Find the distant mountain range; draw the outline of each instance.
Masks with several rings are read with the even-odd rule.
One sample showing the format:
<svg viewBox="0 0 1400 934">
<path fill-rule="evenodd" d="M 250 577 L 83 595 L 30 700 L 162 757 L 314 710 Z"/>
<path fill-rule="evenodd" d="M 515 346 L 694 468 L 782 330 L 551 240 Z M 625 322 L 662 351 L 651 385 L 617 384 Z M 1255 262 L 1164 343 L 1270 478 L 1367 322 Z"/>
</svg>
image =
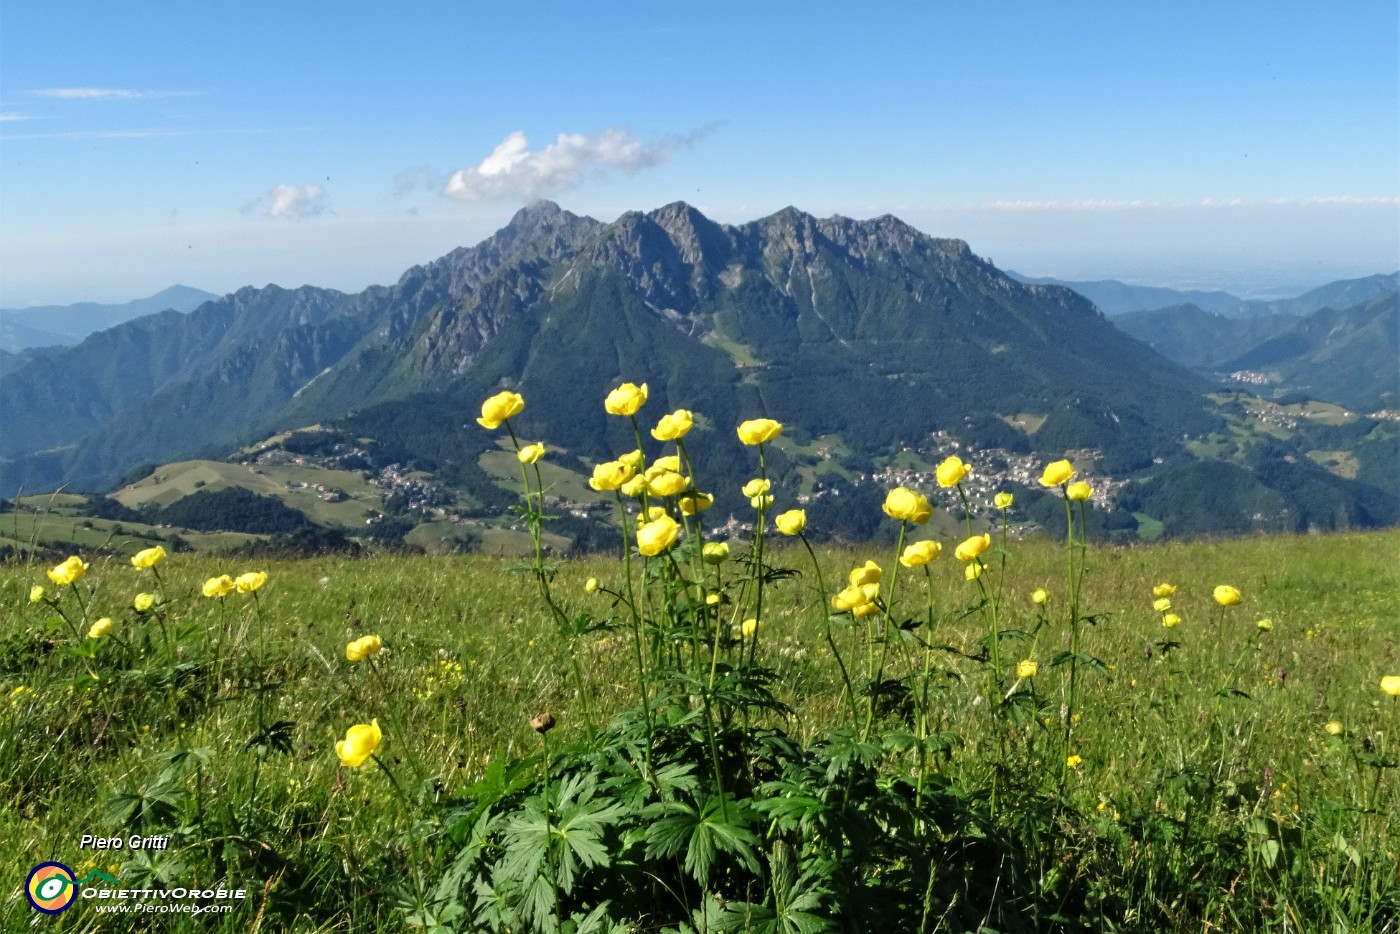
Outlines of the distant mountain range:
<svg viewBox="0 0 1400 934">
<path fill-rule="evenodd" d="M 500 487 L 486 467 L 498 440 L 473 422 L 483 397 L 506 387 L 528 399 L 516 431 L 552 445 L 551 461 L 572 472 L 636 446 L 629 423 L 603 412 L 602 396 L 624 379 L 650 383 L 646 420 L 679 406 L 701 416 L 689 448 L 721 511 L 746 512 L 737 489 L 755 465 L 732 431 L 743 418 L 767 415 L 789 426 L 768 464 L 781 490 L 848 516 L 832 525 L 860 535 L 866 511 L 878 523 L 878 492 L 902 469 L 917 474 L 950 452 L 978 453 L 986 482 L 1013 487 L 1030 515 L 1041 495 L 1028 466 L 1070 454 L 1105 486 L 1104 521 L 1123 532 L 1152 527 L 1174 533 L 1347 527 L 1400 521 L 1400 499 L 1377 485 L 1393 449 L 1394 425 L 1314 424 L 1307 413 L 1286 440 L 1266 426 L 1256 403 L 1167 358 L 1112 325 L 1088 298 L 1061 286 L 1019 283 L 979 258 L 962 241 L 931 238 L 890 215 L 866 221 L 814 217 L 792 208 L 737 227 L 718 224 L 683 202 L 601 223 L 543 202 L 525 209 L 493 237 L 406 272 L 396 284 L 351 295 L 327 289 L 246 288 L 182 314 L 162 311 L 91 335 L 75 347 L 32 349 L 0 358 L 0 490 L 103 489 L 149 465 L 228 452 L 275 432 L 318 423 L 375 443 L 375 457 L 432 472 L 471 508 L 489 507 Z M 1200 511 L 1171 481 L 1177 470 L 1228 481 L 1232 498 Z M 1327 468 L 1314 452 L 1345 450 L 1350 460 Z"/>
<path fill-rule="evenodd" d="M 1059 285 L 1073 290 L 1084 296 L 1110 316 L 1189 305 L 1229 317 L 1265 317 L 1275 315 L 1303 316 L 1326 308 L 1342 308 L 1356 306 L 1378 295 L 1394 291 L 1400 286 L 1400 272 L 1333 282 L 1292 298 L 1271 300 L 1246 300 L 1223 291 L 1180 290 L 1127 284 L 1114 280 L 1077 281 L 1028 277 L 1009 271 L 1007 275 L 1021 282 L 1031 284 Z"/>
<path fill-rule="evenodd" d="M 175 285 L 149 297 L 118 304 L 105 304 L 86 302 L 62 306 L 39 306 L 22 309 L 0 309 L 0 349 L 13 353 L 30 347 L 65 346 L 76 344 L 90 334 L 137 318 L 167 310 L 187 312 L 207 301 L 218 299 L 217 295 L 181 285 Z"/>
</svg>

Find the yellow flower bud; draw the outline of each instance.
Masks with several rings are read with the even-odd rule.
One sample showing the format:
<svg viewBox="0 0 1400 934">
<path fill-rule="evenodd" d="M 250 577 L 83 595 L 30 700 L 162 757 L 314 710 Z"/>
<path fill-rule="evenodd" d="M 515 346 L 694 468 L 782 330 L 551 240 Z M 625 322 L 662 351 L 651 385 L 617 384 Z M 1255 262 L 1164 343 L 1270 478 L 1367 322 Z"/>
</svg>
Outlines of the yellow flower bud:
<svg viewBox="0 0 1400 934">
<path fill-rule="evenodd" d="M 204 596 L 212 598 L 222 598 L 233 592 L 236 588 L 236 583 L 230 575 L 226 574 L 206 580 L 202 588 L 202 592 Z"/>
<path fill-rule="evenodd" d="M 1154 601 L 1153 606 L 1154 610 L 1158 612 L 1166 612 L 1172 608 L 1172 603 L 1170 599 L 1163 597 Z"/>
<path fill-rule="evenodd" d="M 1066 490 L 1066 495 L 1068 499 L 1081 502 L 1089 500 L 1093 494 L 1093 488 L 1085 482 L 1081 481 L 1070 484 Z"/>
<path fill-rule="evenodd" d="M 584 585 L 585 593 L 592 594 L 597 592 L 600 586 L 599 581 L 594 577 L 589 577 Z"/>
<path fill-rule="evenodd" d="M 1213 596 L 1216 602 L 1222 606 L 1233 606 L 1239 604 L 1241 600 L 1241 593 L 1235 588 L 1228 585 L 1220 585 L 1214 588 Z"/>
<path fill-rule="evenodd" d="M 681 496 L 677 503 L 683 515 L 689 516 L 707 510 L 713 506 L 714 500 L 713 495 L 697 491 Z"/>
<path fill-rule="evenodd" d="M 861 586 L 869 584 L 878 584 L 882 577 L 882 569 L 873 560 L 868 560 L 865 564 L 852 570 L 848 576 L 849 584 L 857 586 Z"/>
<path fill-rule="evenodd" d="M 375 718 L 369 725 L 357 724 L 348 729 L 344 739 L 335 743 L 335 752 L 342 765 L 349 767 L 357 767 L 365 763 L 382 742 L 382 733 Z"/>
<path fill-rule="evenodd" d="M 46 594 L 42 585 L 34 585 L 29 592 L 29 601 L 35 604 L 44 602 L 46 598 Z"/>
<path fill-rule="evenodd" d="M 723 563 L 729 557 L 730 551 L 729 546 L 727 542 L 711 542 L 705 544 L 702 549 L 702 558 L 705 563 L 716 565 Z"/>
<path fill-rule="evenodd" d="M 1336 736 L 1343 734 L 1345 730 L 1344 726 L 1340 721 L 1332 720 L 1325 725 L 1325 730 L 1329 735 Z"/>
<path fill-rule="evenodd" d="M 358 662 L 379 652 L 382 648 L 382 641 L 378 635 L 366 635 L 347 644 L 346 651 L 346 659 L 351 662 Z"/>
<path fill-rule="evenodd" d="M 1034 678 L 1038 672 L 1038 665 L 1037 661 L 1030 659 L 1025 659 L 1017 663 L 1016 673 L 1018 678 L 1025 679 Z"/>
<path fill-rule="evenodd" d="M 637 546 L 640 553 L 649 557 L 658 555 L 671 546 L 679 536 L 681 529 L 680 524 L 668 516 L 663 515 L 641 526 L 637 531 Z"/>
<path fill-rule="evenodd" d="M 163 546 L 159 545 L 136 552 L 131 559 L 131 564 L 138 569 L 147 569 L 164 560 L 167 555 Z"/>
<path fill-rule="evenodd" d="M 235 581 L 235 587 L 239 593 L 251 593 L 261 588 L 266 584 L 268 577 L 267 573 L 262 571 L 247 572 L 239 576 Z"/>
<path fill-rule="evenodd" d="M 908 545 L 899 559 L 901 565 L 910 568 L 924 565 L 937 558 L 941 552 L 941 543 L 930 540 L 924 540 Z"/>
<path fill-rule="evenodd" d="M 481 408 L 482 415 L 477 419 L 477 423 L 490 430 L 494 430 L 509 418 L 521 413 L 525 406 L 523 398 L 517 393 L 505 391 L 493 396 L 484 401 Z"/>
<path fill-rule="evenodd" d="M 150 593 L 138 593 L 133 600 L 133 607 L 137 613 L 145 613 L 150 611 L 154 607 L 156 597 Z"/>
<path fill-rule="evenodd" d="M 970 562 L 987 551 L 991 545 L 991 534 L 985 534 L 969 537 L 959 544 L 955 550 L 955 556 L 959 561 Z"/>
<path fill-rule="evenodd" d="M 1044 469 L 1043 474 L 1039 481 L 1043 486 L 1052 487 L 1067 483 L 1074 477 L 1075 471 L 1069 460 L 1061 460 L 1048 464 Z"/>
<path fill-rule="evenodd" d="M 743 444 L 753 446 L 771 441 L 780 436 L 783 426 L 775 420 L 763 418 L 742 422 L 737 429 L 737 435 Z"/>
<path fill-rule="evenodd" d="M 648 397 L 648 385 L 644 383 L 639 386 L 629 382 L 625 383 L 609 392 L 604 403 L 605 410 L 610 414 L 621 416 L 632 416 L 644 405 Z"/>
<path fill-rule="evenodd" d="M 88 632 L 89 639 L 101 639 L 110 633 L 113 627 L 113 623 L 110 618 L 102 617 L 92 624 Z"/>
<path fill-rule="evenodd" d="M 754 636 L 760 625 L 757 619 L 751 618 L 743 621 L 740 627 L 741 635 L 746 639 Z"/>
<path fill-rule="evenodd" d="M 1014 500 L 1014 495 L 1009 492 L 1000 492 L 995 495 L 993 502 L 995 507 L 1001 510 L 1006 510 L 1010 508 Z"/>
<path fill-rule="evenodd" d="M 1044 588 L 1037 588 L 1031 595 L 1030 600 L 1037 605 L 1044 605 L 1048 602 L 1049 594 Z"/>
<path fill-rule="evenodd" d="M 957 486 L 970 472 L 970 467 L 956 456 L 950 456 L 937 466 L 935 473 L 936 479 L 940 487 L 951 488 Z"/>
<path fill-rule="evenodd" d="M 693 425 L 693 413 L 684 409 L 679 409 L 662 417 L 656 427 L 652 429 L 651 433 L 654 438 L 661 441 L 674 441 L 683 438 L 691 429 Z"/>
<path fill-rule="evenodd" d="M 897 487 L 889 492 L 882 508 L 885 513 L 894 519 L 911 522 L 917 525 L 925 524 L 931 516 L 933 510 L 927 499 L 917 492 L 904 487 Z"/>
<path fill-rule="evenodd" d="M 1172 628 L 1176 626 L 1181 622 L 1181 618 L 1177 615 L 1172 613 L 1168 613 L 1163 616 L 1162 625 L 1166 628 Z"/>
<path fill-rule="evenodd" d="M 1400 696 L 1400 675 L 1388 675 L 1383 677 L 1380 682 L 1380 688 L 1382 692 L 1390 696 Z"/>
<path fill-rule="evenodd" d="M 779 515 L 774 520 L 778 531 L 787 536 L 797 536 L 805 529 L 807 518 L 804 510 L 798 509 L 793 509 Z"/>
<path fill-rule="evenodd" d="M 47 573 L 51 581 L 60 586 L 72 584 L 83 577 L 90 566 L 79 557 L 75 555 L 68 558 L 63 562 L 53 568 L 49 569 Z"/>
<path fill-rule="evenodd" d="M 517 453 L 517 458 L 520 463 L 527 465 L 537 463 L 545 454 L 545 448 L 542 442 L 537 442 L 525 446 L 519 449 Z"/>
<path fill-rule="evenodd" d="M 589 482 L 589 486 L 595 490 L 600 491 L 616 490 L 633 477 L 634 468 L 621 460 L 599 463 L 593 468 L 592 477 Z"/>
<path fill-rule="evenodd" d="M 1169 597 L 1175 593 L 1177 588 L 1173 585 L 1168 583 L 1161 583 L 1153 588 L 1153 595 L 1158 598 Z"/>
</svg>

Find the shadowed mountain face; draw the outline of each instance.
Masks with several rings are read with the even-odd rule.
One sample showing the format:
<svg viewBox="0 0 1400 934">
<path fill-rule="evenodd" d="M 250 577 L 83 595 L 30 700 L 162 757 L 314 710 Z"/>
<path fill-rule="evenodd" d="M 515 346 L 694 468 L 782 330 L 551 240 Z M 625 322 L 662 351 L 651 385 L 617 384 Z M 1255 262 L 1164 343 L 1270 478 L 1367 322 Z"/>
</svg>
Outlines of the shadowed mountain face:
<svg viewBox="0 0 1400 934">
<path fill-rule="evenodd" d="M 34 347 L 75 345 L 90 334 L 144 316 L 167 310 L 187 313 L 207 301 L 216 300 L 219 296 L 177 284 L 150 297 L 119 304 L 103 304 L 87 302 L 64 306 L 45 306 L 20 309 L 0 309 L 0 349 L 14 352 Z"/>
<path fill-rule="evenodd" d="M 856 452 L 881 455 L 940 430 L 1010 449 L 1054 454 L 1089 446 L 1121 460 L 1143 463 L 1180 453 L 1182 441 L 1220 426 L 1202 397 L 1211 385 L 1117 330 L 1084 298 L 1062 287 L 1019 284 L 980 259 L 962 241 L 931 238 L 893 217 L 818 219 L 791 208 L 741 226 L 720 225 L 681 202 L 602 225 L 545 202 L 526 208 L 492 238 L 409 271 L 394 285 L 351 295 L 320 289 L 245 289 L 188 314 L 145 317 L 91 337 L 78 346 L 4 358 L 0 389 L 4 487 L 105 486 L 133 465 L 219 451 L 278 429 L 346 417 L 393 428 L 399 444 L 467 462 L 490 440 L 472 421 L 482 396 L 506 386 L 523 391 L 529 403 L 518 427 L 587 458 L 613 453 L 630 440 L 631 427 L 603 413 L 601 397 L 622 379 L 651 383 L 650 413 L 685 405 L 706 416 L 717 462 L 742 460 L 731 428 L 739 419 L 767 414 L 803 435 L 837 434 Z"/>
</svg>

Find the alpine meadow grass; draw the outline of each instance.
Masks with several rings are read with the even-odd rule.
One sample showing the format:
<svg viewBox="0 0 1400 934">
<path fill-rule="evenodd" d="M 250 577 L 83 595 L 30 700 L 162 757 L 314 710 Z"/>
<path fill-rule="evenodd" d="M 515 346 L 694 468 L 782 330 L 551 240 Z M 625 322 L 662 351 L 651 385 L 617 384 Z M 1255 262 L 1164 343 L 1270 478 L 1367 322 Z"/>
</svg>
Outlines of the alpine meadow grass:
<svg viewBox="0 0 1400 934">
<path fill-rule="evenodd" d="M 1092 493 L 1068 460 L 1047 464 L 1040 482 L 1065 500 L 1065 542 L 1012 537 L 1013 496 L 998 495 L 991 523 L 966 511 L 964 539 L 940 543 L 923 535 L 933 508 L 920 490 L 891 489 L 883 511 L 899 532 L 894 549 L 813 545 L 806 536 L 820 512 L 783 499 L 767 476 L 764 453 L 783 425 L 760 417 L 736 427 L 754 456 L 746 534 L 707 538 L 702 519 L 713 500 L 685 445 L 695 417 L 684 409 L 643 424 L 647 386 L 626 383 L 607 396 L 606 411 L 631 423 L 637 449 L 593 468 L 592 488 L 614 496 L 620 538 L 612 555 L 560 560 L 545 547 L 547 441 L 517 439 L 510 423 L 527 401 L 505 392 L 484 403 L 480 424 L 509 436 L 520 467 L 520 521 L 535 543 L 526 559 L 385 555 L 240 564 L 155 550 L 0 567 L 0 777 L 9 806 L 0 811 L 0 870 L 12 886 L 2 909 L 5 930 L 60 924 L 71 930 L 658 932 L 1400 931 L 1400 568 L 1400 532 L 1283 536 L 1107 548 L 1087 537 L 1083 502 Z M 53 861 L 73 873 L 77 898 L 61 920 L 40 917 L 34 868 Z M 201 913 L 135 911 L 177 888 Z M 937 468 L 938 484 L 960 493 L 969 468 L 954 456 Z"/>
</svg>

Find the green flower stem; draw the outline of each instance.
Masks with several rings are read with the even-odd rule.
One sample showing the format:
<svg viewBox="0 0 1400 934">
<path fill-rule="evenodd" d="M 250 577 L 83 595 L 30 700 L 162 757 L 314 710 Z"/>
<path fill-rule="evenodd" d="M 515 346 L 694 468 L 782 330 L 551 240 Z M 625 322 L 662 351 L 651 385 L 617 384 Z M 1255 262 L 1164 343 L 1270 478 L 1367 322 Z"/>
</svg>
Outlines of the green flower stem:
<svg viewBox="0 0 1400 934">
<path fill-rule="evenodd" d="M 870 699 L 865 726 L 861 733 L 861 742 L 866 740 L 872 727 L 883 673 L 888 657 L 890 631 L 893 624 L 892 609 L 897 589 L 899 564 L 898 556 L 902 554 L 909 522 L 902 520 L 895 554 L 896 558 L 891 573 L 889 598 L 885 601 L 884 612 L 882 616 L 883 625 L 879 665 L 870 684 Z"/>
<path fill-rule="evenodd" d="M 654 740 L 654 726 L 649 695 L 646 684 L 646 669 L 642 644 L 642 622 L 637 603 L 632 570 L 631 545 L 627 527 L 628 517 L 620 491 L 614 491 L 619 513 L 623 547 L 624 573 L 626 585 L 626 602 L 629 608 L 632 622 L 637 668 L 639 693 L 647 730 L 647 742 L 644 749 L 646 778 L 652 780 L 651 753 Z"/>
<path fill-rule="evenodd" d="M 856 724 L 858 717 L 854 690 L 848 672 L 832 634 L 829 608 L 827 604 L 827 594 L 819 562 L 810 543 L 803 532 L 799 532 L 798 536 L 806 549 L 812 561 L 818 585 L 819 607 L 822 614 L 824 635 L 841 675 L 843 683 L 843 693 L 850 707 L 852 728 Z"/>
</svg>

